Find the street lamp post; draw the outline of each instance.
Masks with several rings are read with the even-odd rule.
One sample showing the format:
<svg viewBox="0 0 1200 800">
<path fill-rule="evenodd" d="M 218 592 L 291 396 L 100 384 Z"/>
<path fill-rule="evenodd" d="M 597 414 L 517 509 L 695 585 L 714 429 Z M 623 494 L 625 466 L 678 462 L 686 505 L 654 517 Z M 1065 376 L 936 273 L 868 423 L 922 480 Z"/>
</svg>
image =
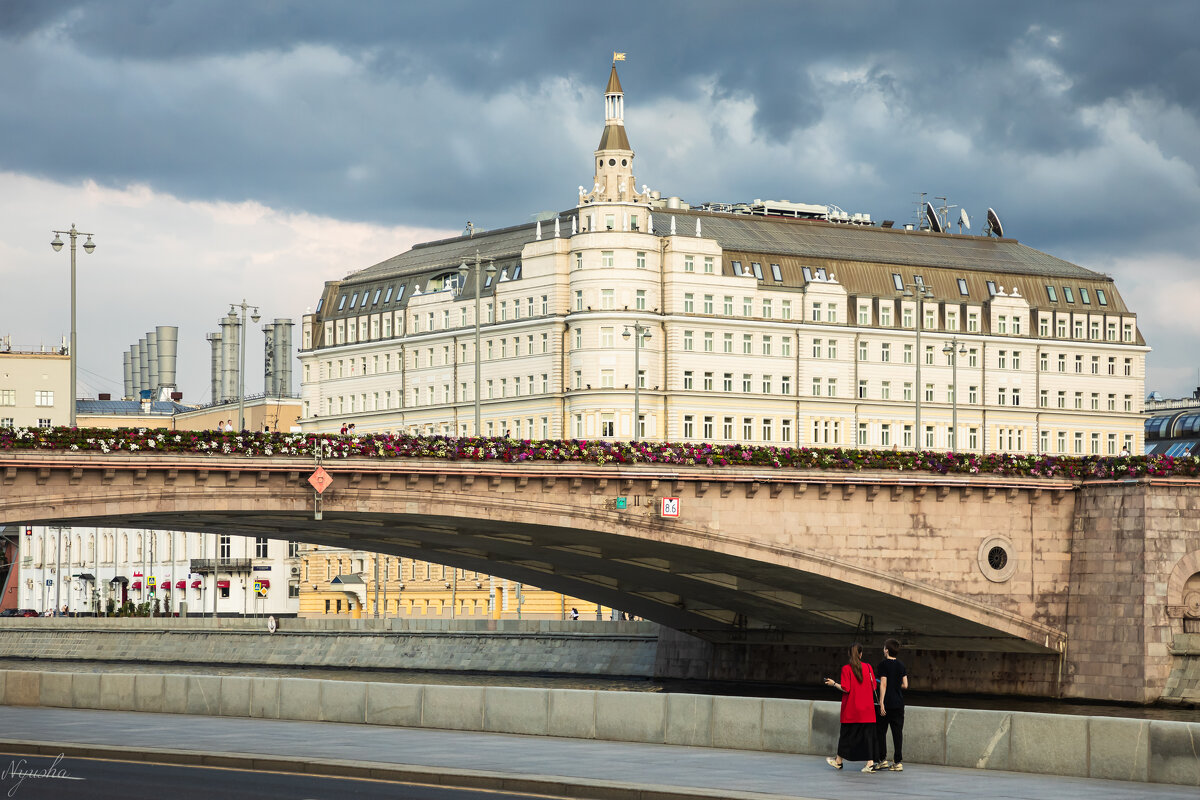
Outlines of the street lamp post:
<svg viewBox="0 0 1200 800">
<path fill-rule="evenodd" d="M 957 359 L 959 354 L 966 354 L 966 348 L 955 336 L 950 341 L 945 343 L 942 351 L 950 358 L 952 369 L 952 403 L 951 450 L 957 451 Z"/>
<path fill-rule="evenodd" d="M 902 296 L 907 299 L 915 296 L 917 300 L 915 329 L 916 333 L 915 401 L 914 450 L 918 452 L 921 448 L 922 427 L 921 422 L 921 401 L 923 389 L 921 382 L 921 366 L 923 355 L 921 344 L 921 335 L 923 323 L 923 301 L 933 297 L 932 290 L 928 288 L 922 283 L 905 284 Z"/>
<path fill-rule="evenodd" d="M 244 410 L 245 356 L 247 332 L 246 319 L 248 309 L 252 309 L 250 318 L 253 323 L 259 323 L 260 317 L 257 306 L 250 306 L 245 299 L 239 304 L 231 304 L 229 315 L 239 327 L 240 351 L 239 355 L 238 372 L 239 384 L 238 388 L 239 408 L 239 431 L 246 431 Z M 240 307 L 241 311 L 241 319 L 237 322 L 237 311 Z"/>
<path fill-rule="evenodd" d="M 480 284 L 481 262 L 480 252 L 476 249 L 474 270 L 475 282 L 475 344 L 474 360 L 475 364 L 474 395 L 474 432 L 475 438 L 481 436 L 481 363 L 480 340 L 481 288 Z M 471 269 L 465 261 L 460 264 L 459 275 L 464 280 Z M 496 270 L 495 264 L 489 261 L 486 271 L 489 276 L 495 275 Z"/>
<path fill-rule="evenodd" d="M 92 240 L 93 234 L 77 231 L 73 222 L 69 231 L 54 230 L 55 237 L 50 244 L 55 252 L 61 251 L 64 243 L 61 238 L 62 233 L 68 235 L 70 239 L 71 285 L 70 370 L 69 425 L 73 429 L 76 425 L 76 405 L 77 363 L 76 346 L 77 342 L 76 319 L 76 241 L 78 236 L 83 235 L 88 237 L 83 246 L 86 253 L 92 253 L 96 246 Z"/>
<path fill-rule="evenodd" d="M 650 328 L 642 325 L 638 322 L 633 322 L 632 329 L 635 340 L 634 367 L 635 365 L 634 389 L 633 439 L 636 440 L 641 438 L 640 423 L 640 352 L 644 341 L 651 339 Z M 631 336 L 631 327 L 627 325 L 621 335 L 625 340 L 629 340 Z"/>
</svg>

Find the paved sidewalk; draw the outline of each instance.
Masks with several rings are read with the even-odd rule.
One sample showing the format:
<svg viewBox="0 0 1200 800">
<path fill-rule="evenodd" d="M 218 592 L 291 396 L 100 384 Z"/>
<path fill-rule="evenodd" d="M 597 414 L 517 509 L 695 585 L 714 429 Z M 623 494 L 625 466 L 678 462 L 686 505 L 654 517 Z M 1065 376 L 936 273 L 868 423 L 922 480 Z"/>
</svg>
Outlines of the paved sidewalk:
<svg viewBox="0 0 1200 800">
<path fill-rule="evenodd" d="M 1196 788 L 906 764 L 904 773 L 863 774 L 851 768 L 836 772 L 819 757 L 718 749 L 332 723 L 70 709 L 0 706 L 0 752 L 14 753 L 34 742 L 45 752 L 117 758 L 376 777 L 592 798 L 727 798 L 776 797 L 830 799 L 882 791 L 895 798 L 1002 798 L 1006 800 L 1116 800 L 1120 798 L 1197 798 Z"/>
</svg>

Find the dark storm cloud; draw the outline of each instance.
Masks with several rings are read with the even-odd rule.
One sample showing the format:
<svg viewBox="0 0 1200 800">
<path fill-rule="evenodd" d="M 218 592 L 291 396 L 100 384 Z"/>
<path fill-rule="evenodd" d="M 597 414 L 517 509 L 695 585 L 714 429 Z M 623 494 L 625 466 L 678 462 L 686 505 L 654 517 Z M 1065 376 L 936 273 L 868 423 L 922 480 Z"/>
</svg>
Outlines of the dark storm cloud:
<svg viewBox="0 0 1200 800">
<path fill-rule="evenodd" d="M 532 212 L 572 205 L 575 185 L 590 181 L 589 158 L 602 126 L 600 97 L 612 49 L 630 53 L 621 68 L 630 138 L 638 154 L 638 180 L 691 201 L 775 198 L 828 203 L 900 221 L 913 220 L 915 192 L 943 195 L 971 212 L 977 233 L 986 207 L 999 209 L 1011 234 L 1036 247 L 1080 260 L 1192 251 L 1200 209 L 1200 62 L 1194 2 L 878 2 L 854 5 L 812 2 L 544 3 L 254 2 L 217 0 L 34 2 L 9 0 L 0 14 L 0 168 L 69 182 L 88 177 L 113 187 L 139 182 L 186 199 L 241 201 L 353 220 L 459 229 L 468 217 L 490 228 L 522 221 Z"/>
</svg>

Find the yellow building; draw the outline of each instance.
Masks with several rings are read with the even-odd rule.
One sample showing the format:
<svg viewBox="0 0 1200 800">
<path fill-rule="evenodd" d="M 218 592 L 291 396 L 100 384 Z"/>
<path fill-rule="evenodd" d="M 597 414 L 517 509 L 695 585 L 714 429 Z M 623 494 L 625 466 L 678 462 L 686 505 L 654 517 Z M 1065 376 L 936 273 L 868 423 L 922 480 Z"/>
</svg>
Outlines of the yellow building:
<svg viewBox="0 0 1200 800">
<path fill-rule="evenodd" d="M 378 604 L 380 616 L 407 618 L 474 619 L 570 619 L 574 610 L 584 619 L 611 619 L 613 609 L 572 597 L 476 572 L 424 561 L 393 556 L 381 556 L 363 551 L 305 544 L 301 551 L 300 617 L 339 616 L 353 618 L 376 616 L 376 562 L 378 558 L 379 581 Z"/>
</svg>

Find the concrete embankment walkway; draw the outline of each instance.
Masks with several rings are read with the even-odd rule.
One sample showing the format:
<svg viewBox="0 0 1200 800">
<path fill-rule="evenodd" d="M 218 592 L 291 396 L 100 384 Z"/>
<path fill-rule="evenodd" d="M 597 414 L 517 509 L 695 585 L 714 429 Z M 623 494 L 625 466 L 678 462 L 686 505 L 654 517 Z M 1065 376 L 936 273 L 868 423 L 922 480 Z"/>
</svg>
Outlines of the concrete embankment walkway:
<svg viewBox="0 0 1200 800">
<path fill-rule="evenodd" d="M 849 768 L 834 772 L 821 757 L 708 748 L 335 723 L 35 707 L 0 707 L 0 752 L 64 754 L 71 774 L 87 777 L 87 757 L 95 757 L 376 778 L 537 793 L 578 798 L 645 800 L 788 797 L 820 800 L 881 793 L 896 798 L 1004 798 L 1010 800 L 1119 800 L 1139 798 L 1195 798 L 1197 788 L 909 764 L 903 773 L 862 774 Z"/>
</svg>

